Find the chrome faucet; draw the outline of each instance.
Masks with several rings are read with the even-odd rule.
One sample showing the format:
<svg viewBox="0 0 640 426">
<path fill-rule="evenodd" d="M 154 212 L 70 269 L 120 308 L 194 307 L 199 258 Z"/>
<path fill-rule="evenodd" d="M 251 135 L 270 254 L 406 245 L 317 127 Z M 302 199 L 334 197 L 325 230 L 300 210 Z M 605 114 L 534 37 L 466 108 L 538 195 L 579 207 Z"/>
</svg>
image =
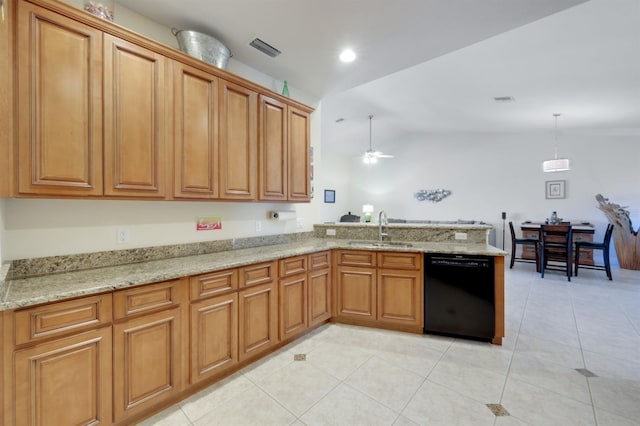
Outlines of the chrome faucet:
<svg viewBox="0 0 640 426">
<path fill-rule="evenodd" d="M 388 221 L 386 213 L 382 210 L 381 210 L 379 214 L 379 229 L 378 238 L 380 242 L 383 241 L 383 237 L 389 236 L 388 235 L 388 233 L 384 233 L 382 232 L 383 228 L 383 223 L 385 226 L 388 225 Z"/>
</svg>

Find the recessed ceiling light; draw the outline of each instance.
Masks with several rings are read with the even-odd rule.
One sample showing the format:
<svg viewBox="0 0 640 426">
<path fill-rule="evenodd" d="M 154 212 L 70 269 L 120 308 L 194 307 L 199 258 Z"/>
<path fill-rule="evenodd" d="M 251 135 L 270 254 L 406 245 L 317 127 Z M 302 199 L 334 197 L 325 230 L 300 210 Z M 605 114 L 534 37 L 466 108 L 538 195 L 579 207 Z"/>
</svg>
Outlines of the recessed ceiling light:
<svg viewBox="0 0 640 426">
<path fill-rule="evenodd" d="M 352 62 L 356 59 L 356 55 L 354 51 L 350 49 L 346 49 L 341 52 L 339 57 L 342 62 L 348 63 Z"/>
</svg>

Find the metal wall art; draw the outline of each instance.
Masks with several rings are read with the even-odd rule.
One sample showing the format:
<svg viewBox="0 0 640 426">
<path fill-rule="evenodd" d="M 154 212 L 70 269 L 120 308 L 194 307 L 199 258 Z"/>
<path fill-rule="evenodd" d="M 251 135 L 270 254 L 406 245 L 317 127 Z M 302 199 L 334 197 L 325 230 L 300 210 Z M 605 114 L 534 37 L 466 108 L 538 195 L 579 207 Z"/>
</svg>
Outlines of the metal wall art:
<svg viewBox="0 0 640 426">
<path fill-rule="evenodd" d="M 440 202 L 445 198 L 452 194 L 452 191 L 443 189 L 436 189 L 434 190 L 420 190 L 414 194 L 415 198 L 419 201 L 425 201 Z"/>
</svg>

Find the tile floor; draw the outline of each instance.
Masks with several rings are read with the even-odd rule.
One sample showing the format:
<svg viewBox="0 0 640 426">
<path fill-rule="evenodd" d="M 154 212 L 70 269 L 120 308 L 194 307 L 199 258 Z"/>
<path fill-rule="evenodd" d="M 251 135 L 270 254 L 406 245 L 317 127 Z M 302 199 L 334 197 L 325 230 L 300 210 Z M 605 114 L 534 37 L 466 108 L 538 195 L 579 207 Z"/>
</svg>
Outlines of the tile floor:
<svg viewBox="0 0 640 426">
<path fill-rule="evenodd" d="M 569 282 L 559 273 L 547 273 L 543 280 L 533 270 L 533 265 L 517 264 L 513 270 L 506 269 L 506 337 L 502 347 L 460 339 L 416 335 L 334 324 L 327 325 L 171 408 L 145 421 L 143 425 L 418 425 L 594 425 L 607 426 L 640 425 L 640 272 L 614 269 L 614 281 L 608 281 L 603 272 L 585 270 Z M 306 361 L 294 361 L 294 354 L 306 354 Z M 487 404 L 500 404 L 492 411 Z"/>
</svg>

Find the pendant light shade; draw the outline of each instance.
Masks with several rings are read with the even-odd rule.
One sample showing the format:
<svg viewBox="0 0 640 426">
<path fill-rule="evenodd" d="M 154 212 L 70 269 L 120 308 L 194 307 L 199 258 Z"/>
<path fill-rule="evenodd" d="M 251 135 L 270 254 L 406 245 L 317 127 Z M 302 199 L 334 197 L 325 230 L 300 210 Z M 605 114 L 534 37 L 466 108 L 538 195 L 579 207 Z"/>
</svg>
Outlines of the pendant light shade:
<svg viewBox="0 0 640 426">
<path fill-rule="evenodd" d="M 554 159 L 550 160 L 543 161 L 542 166 L 543 172 L 551 172 L 570 171 L 570 160 L 566 158 L 558 158 L 558 142 L 557 119 L 562 114 L 556 113 L 553 114 L 555 121 L 555 152 Z"/>
</svg>

